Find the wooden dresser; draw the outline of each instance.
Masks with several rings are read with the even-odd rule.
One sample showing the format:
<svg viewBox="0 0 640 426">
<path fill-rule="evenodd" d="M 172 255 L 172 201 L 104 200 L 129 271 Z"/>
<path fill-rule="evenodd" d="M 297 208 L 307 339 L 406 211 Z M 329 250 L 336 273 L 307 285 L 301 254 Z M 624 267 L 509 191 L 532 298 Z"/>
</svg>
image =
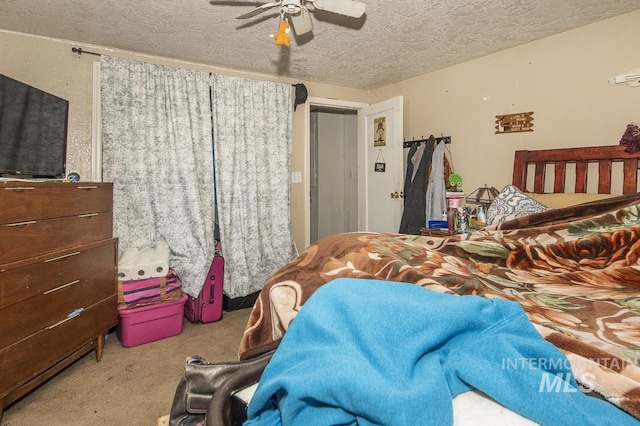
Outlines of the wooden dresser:
<svg viewBox="0 0 640 426">
<path fill-rule="evenodd" d="M 105 183 L 21 182 L 0 182 L 0 419 L 4 408 L 92 350 L 96 352 L 96 360 L 100 362 L 106 332 L 117 324 L 117 239 L 113 238 L 113 186 Z"/>
</svg>

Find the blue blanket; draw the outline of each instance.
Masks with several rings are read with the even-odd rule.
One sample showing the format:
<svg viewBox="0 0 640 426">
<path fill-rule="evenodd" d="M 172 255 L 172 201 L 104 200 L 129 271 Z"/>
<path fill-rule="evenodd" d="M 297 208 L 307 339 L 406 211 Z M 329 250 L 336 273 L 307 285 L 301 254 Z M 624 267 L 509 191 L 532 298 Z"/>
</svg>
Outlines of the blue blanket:
<svg viewBox="0 0 640 426">
<path fill-rule="evenodd" d="M 433 292 L 412 284 L 392 283 L 376 280 L 336 279 L 318 289 L 300 310 L 264 373 L 249 406 L 247 425 L 451 425 L 453 420 L 452 400 L 457 394 L 476 388 L 512 410 L 541 424 L 638 424 L 637 420 L 607 402 L 586 395 L 577 386 L 565 356 L 536 332 L 518 304 L 498 299 L 486 299 L 474 296 L 455 296 Z"/>
</svg>

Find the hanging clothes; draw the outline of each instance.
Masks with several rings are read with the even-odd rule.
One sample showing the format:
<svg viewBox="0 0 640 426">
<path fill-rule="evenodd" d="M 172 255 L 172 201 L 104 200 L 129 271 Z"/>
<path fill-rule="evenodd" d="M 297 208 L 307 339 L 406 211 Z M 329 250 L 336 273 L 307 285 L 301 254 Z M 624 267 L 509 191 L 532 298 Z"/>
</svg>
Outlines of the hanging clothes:
<svg viewBox="0 0 640 426">
<path fill-rule="evenodd" d="M 425 145 L 420 141 L 415 143 L 411 144 L 406 163 L 407 165 L 405 179 L 404 190 L 403 188 L 405 194 L 408 190 L 411 183 L 415 177 L 418 170 L 419 164 L 424 153 Z"/>
<path fill-rule="evenodd" d="M 406 194 L 413 179 L 414 175 L 414 163 L 412 160 L 417 151 L 419 144 L 415 143 L 410 146 L 409 151 L 407 155 L 407 165 L 404 183 L 403 193 Z"/>
<path fill-rule="evenodd" d="M 425 151 L 428 142 L 426 143 L 422 143 L 418 144 L 418 147 L 416 152 L 412 158 L 411 159 L 412 165 L 413 163 L 413 168 L 411 178 L 411 183 L 415 179 L 419 166 L 420 163 Z"/>
<path fill-rule="evenodd" d="M 407 164 L 414 161 L 414 166 L 415 170 L 411 173 L 413 177 L 409 183 L 405 182 L 404 204 L 404 208 L 399 231 L 401 233 L 419 235 L 421 228 L 425 227 L 426 223 L 426 196 L 428 180 L 428 171 L 431 165 L 435 142 L 435 138 L 431 135 L 426 143 L 421 143 L 413 157 L 407 159 Z M 417 154 L 421 157 L 416 158 Z M 419 167 L 415 167 L 416 163 Z"/>
<path fill-rule="evenodd" d="M 434 151 L 431 164 L 431 172 L 429 176 L 426 195 L 426 218 L 425 225 L 430 220 L 442 220 L 447 210 L 446 193 L 445 168 L 445 143 L 438 143 Z"/>
</svg>

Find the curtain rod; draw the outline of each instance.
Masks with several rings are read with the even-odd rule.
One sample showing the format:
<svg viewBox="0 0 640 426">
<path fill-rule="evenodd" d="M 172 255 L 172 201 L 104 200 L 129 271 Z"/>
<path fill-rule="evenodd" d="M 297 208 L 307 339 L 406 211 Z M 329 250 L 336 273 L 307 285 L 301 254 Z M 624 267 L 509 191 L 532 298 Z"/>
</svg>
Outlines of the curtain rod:
<svg viewBox="0 0 640 426">
<path fill-rule="evenodd" d="M 404 141 L 403 144 L 403 148 L 409 148 L 413 145 L 415 144 L 419 144 L 424 142 L 428 142 L 429 138 L 426 139 L 422 138 L 423 139 L 416 140 L 414 139 L 410 141 Z M 443 142 L 446 144 L 450 144 L 451 142 L 451 136 L 442 136 L 440 137 L 436 137 L 435 139 L 437 143 Z"/>
<path fill-rule="evenodd" d="M 92 55 L 101 56 L 101 54 L 88 51 L 86 51 L 81 48 L 72 47 L 71 49 L 73 53 L 77 53 L 80 57 L 83 53 Z"/>
</svg>

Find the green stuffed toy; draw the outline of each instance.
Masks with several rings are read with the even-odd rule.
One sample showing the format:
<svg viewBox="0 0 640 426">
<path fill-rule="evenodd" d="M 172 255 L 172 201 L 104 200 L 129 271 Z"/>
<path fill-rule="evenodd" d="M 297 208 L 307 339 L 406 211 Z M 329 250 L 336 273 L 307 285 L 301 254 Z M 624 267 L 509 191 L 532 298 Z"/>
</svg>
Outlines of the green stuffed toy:
<svg viewBox="0 0 640 426">
<path fill-rule="evenodd" d="M 449 183 L 449 188 L 452 190 L 457 191 L 461 190 L 462 183 L 463 181 L 462 176 L 456 173 L 452 173 L 449 177 L 448 179 Z"/>
</svg>

